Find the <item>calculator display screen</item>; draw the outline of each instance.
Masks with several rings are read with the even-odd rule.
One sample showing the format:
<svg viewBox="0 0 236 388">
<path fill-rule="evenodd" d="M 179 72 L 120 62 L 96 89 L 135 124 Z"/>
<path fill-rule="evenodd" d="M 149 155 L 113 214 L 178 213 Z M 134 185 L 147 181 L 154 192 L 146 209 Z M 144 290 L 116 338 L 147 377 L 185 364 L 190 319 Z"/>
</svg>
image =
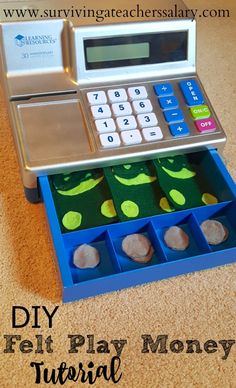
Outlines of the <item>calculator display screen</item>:
<svg viewBox="0 0 236 388">
<path fill-rule="evenodd" d="M 150 46 L 148 42 L 142 42 L 144 43 L 122 44 L 102 46 L 88 47 L 86 51 L 87 57 L 87 61 L 90 65 L 90 63 L 95 63 L 111 61 L 129 60 L 134 59 L 149 58 L 150 54 Z"/>
<path fill-rule="evenodd" d="M 87 70 L 121 67 L 126 66 L 133 66 L 149 64 L 157 64 L 169 62 L 175 62 L 187 60 L 188 35 L 187 31 L 182 31 L 180 32 L 172 32 L 152 33 L 139 35 L 113 37 L 109 38 L 102 38 L 88 39 L 84 41 L 85 57 Z"/>
</svg>

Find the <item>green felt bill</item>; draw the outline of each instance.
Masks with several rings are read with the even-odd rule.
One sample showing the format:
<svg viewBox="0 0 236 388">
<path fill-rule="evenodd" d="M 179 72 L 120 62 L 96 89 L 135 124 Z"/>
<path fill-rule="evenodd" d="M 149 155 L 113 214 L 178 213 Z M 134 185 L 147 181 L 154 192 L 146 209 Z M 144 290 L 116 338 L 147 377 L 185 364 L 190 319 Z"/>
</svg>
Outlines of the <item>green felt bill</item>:
<svg viewBox="0 0 236 388">
<path fill-rule="evenodd" d="M 137 218 L 150 216 L 164 213 L 174 211 L 174 210 L 169 204 L 158 182 L 154 166 L 150 160 L 145 162 L 142 162 L 127 164 L 104 168 L 104 173 L 110 188 L 119 220 L 124 221 Z"/>
<path fill-rule="evenodd" d="M 180 155 L 166 158 L 159 158 L 153 161 L 158 178 L 159 183 L 167 198 L 174 208 L 179 209 L 188 209 L 199 206 L 218 203 L 217 197 L 210 186 L 197 160 L 192 153 L 191 155 L 185 154 L 187 155 Z"/>
<path fill-rule="evenodd" d="M 66 232 L 89 228 L 112 223 L 117 221 L 116 213 L 109 188 L 103 173 L 102 169 L 79 172 L 74 172 L 70 174 L 60 174 L 49 177 L 50 186 L 58 218 L 62 232 Z"/>
</svg>

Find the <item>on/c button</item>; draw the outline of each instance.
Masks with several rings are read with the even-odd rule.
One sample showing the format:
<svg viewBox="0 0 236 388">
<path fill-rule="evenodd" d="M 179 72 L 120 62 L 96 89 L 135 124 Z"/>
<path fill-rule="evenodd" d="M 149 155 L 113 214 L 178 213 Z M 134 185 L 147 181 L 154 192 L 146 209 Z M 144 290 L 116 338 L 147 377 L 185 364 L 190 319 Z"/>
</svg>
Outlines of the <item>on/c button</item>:
<svg viewBox="0 0 236 388">
<path fill-rule="evenodd" d="M 211 116 L 211 113 L 208 106 L 206 105 L 198 105 L 200 106 L 191 107 L 190 110 L 192 116 L 194 120 L 198 120 L 208 118 Z"/>
<path fill-rule="evenodd" d="M 213 118 L 207 118 L 209 119 L 204 119 L 195 121 L 195 123 L 197 130 L 201 133 L 208 132 L 212 132 L 216 130 L 216 124 Z"/>
</svg>

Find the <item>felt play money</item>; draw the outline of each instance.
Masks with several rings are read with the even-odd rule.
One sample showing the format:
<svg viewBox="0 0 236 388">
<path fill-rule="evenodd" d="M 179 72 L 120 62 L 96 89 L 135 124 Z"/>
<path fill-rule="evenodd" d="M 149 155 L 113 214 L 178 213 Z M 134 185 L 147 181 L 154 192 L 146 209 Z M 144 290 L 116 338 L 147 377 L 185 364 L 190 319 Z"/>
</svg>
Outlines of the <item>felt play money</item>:
<svg viewBox="0 0 236 388">
<path fill-rule="evenodd" d="M 194 154 L 189 156 L 190 155 L 179 155 L 166 158 L 160 158 L 153 161 L 155 166 L 158 179 L 158 181 L 163 191 L 171 206 L 178 210 L 191 208 L 209 204 L 214 204 L 218 202 L 217 197 L 212 193 L 207 180 L 203 178 L 203 174 L 199 169 L 198 164 L 194 159 Z"/>
<path fill-rule="evenodd" d="M 187 234 L 185 233 L 183 229 L 177 226 L 172 226 L 165 232 L 164 236 L 164 240 L 167 246 L 172 249 L 174 250 L 183 251 L 189 246 L 189 238 Z"/>
<path fill-rule="evenodd" d="M 132 234 L 125 237 L 122 242 L 122 249 L 127 256 L 133 260 L 139 263 L 146 263 L 150 261 L 154 253 L 154 250 L 149 239 L 144 236 L 145 235 L 139 234 Z"/>
<path fill-rule="evenodd" d="M 54 202 L 62 232 L 67 232 L 109 224 L 117 221 L 116 213 L 109 188 L 104 177 L 102 169 L 95 169 L 95 170 L 76 172 L 68 174 L 59 174 L 49 177 L 49 180 Z"/>
<path fill-rule="evenodd" d="M 86 244 L 84 244 L 80 246 L 74 251 L 73 258 L 73 262 L 76 267 L 81 269 L 92 268 L 96 267 L 100 262 L 100 258 L 98 250 L 90 245 Z"/>
<path fill-rule="evenodd" d="M 228 229 L 220 222 L 216 220 L 206 220 L 201 224 L 201 228 L 207 241 L 210 245 L 217 245 L 227 240 L 229 233 Z"/>
<path fill-rule="evenodd" d="M 148 161 L 144 162 L 140 162 L 104 168 L 105 176 L 109 185 L 119 220 L 124 221 L 132 219 L 151 216 L 157 214 L 161 214 L 173 211 L 158 182 L 154 167 L 152 161 Z"/>
</svg>

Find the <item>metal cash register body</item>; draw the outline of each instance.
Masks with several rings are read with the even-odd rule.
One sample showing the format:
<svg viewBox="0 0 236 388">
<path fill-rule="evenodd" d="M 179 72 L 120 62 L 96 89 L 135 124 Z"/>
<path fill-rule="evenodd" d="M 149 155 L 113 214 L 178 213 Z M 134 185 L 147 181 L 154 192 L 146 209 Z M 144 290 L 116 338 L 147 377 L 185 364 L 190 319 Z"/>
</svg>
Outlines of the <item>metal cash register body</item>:
<svg viewBox="0 0 236 388">
<path fill-rule="evenodd" d="M 154 158 L 160 156 L 212 148 L 221 149 L 226 139 L 225 135 L 196 73 L 196 21 L 187 18 L 177 19 L 140 18 L 106 19 L 102 22 L 95 23 L 93 18 L 80 18 L 68 20 L 57 19 L 40 20 L 1 22 L 1 58 L 3 70 L 3 78 L 26 197 L 32 202 L 38 202 L 40 196 L 37 177 L 57 173 L 74 171 Z M 189 97 L 193 102 L 193 106 L 208 106 L 208 111 L 201 128 L 196 127 L 195 117 L 190 115 Z M 144 9 L 169 8 L 173 6 L 173 2 L 164 1 L 155 2 L 150 0 L 139 3 Z M 70 3 L 66 1 L 48 2 L 42 1 L 39 6 L 64 7 Z M 170 107 L 181 110 L 180 125 L 175 119 L 180 113 L 175 111 L 168 113 L 169 107 L 161 104 L 168 104 L 169 96 Z M 109 8 L 109 2 L 101 2 L 98 8 Z M 116 2 L 116 8 L 124 7 L 123 2 Z M 185 4 L 178 2 L 179 8 L 186 10 Z M 210 114 L 214 123 L 206 124 Z M 128 8 L 136 6 L 136 1 L 131 1 Z M 96 2 L 88 5 L 96 10 Z M 126 125 L 127 117 L 133 117 Z M 150 126 L 145 122 L 152 120 Z"/>
</svg>

